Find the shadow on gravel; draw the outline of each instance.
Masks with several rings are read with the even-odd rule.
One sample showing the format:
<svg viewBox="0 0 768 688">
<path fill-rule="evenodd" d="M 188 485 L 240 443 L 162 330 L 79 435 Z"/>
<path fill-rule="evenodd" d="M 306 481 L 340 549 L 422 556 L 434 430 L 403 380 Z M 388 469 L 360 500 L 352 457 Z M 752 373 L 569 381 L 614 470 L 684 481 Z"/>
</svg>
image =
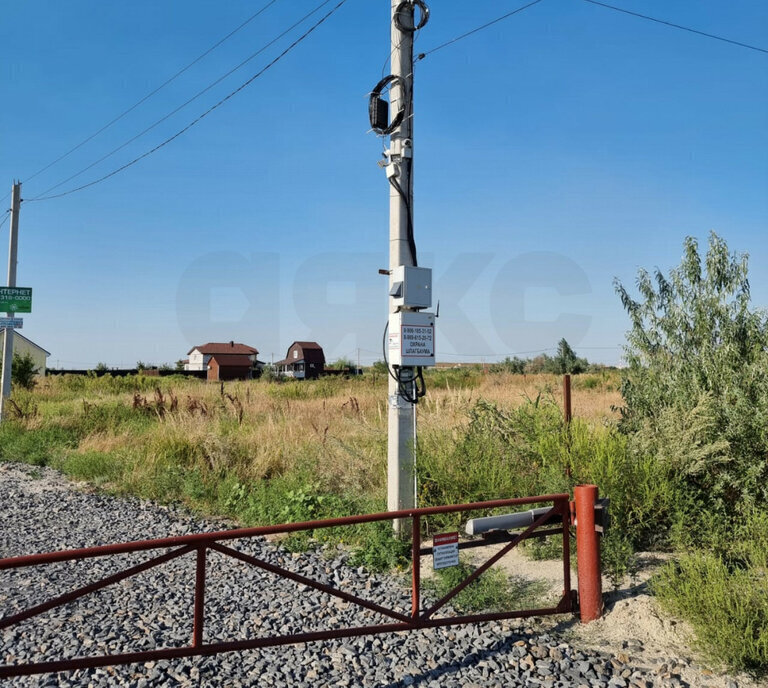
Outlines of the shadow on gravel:
<svg viewBox="0 0 768 688">
<path fill-rule="evenodd" d="M 458 672 L 465 668 L 471 667 L 484 660 L 491 659 L 501 654 L 511 652 L 515 642 L 522 640 L 530 641 L 535 635 L 523 633 L 516 633 L 484 650 L 479 650 L 471 653 L 459 660 L 444 663 L 436 668 L 419 674 L 411 674 L 412 684 L 417 686 L 423 682 L 431 682 L 438 678 Z M 381 686 L 379 688 L 401 688 L 404 680 L 400 679 Z"/>
</svg>

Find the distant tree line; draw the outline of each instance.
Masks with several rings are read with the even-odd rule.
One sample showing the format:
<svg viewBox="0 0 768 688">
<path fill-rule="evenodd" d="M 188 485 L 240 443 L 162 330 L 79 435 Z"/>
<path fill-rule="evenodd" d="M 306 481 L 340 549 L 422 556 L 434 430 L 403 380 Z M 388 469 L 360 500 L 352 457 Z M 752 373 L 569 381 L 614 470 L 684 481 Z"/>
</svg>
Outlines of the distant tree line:
<svg viewBox="0 0 768 688">
<path fill-rule="evenodd" d="M 542 354 L 530 359 L 525 359 L 518 357 L 508 357 L 501 361 L 490 366 L 490 372 L 495 373 L 532 374 L 544 373 L 555 374 L 578 374 L 586 372 L 595 366 L 590 364 L 586 358 L 579 357 L 564 338 L 558 342 L 557 350 L 554 355 Z"/>
</svg>

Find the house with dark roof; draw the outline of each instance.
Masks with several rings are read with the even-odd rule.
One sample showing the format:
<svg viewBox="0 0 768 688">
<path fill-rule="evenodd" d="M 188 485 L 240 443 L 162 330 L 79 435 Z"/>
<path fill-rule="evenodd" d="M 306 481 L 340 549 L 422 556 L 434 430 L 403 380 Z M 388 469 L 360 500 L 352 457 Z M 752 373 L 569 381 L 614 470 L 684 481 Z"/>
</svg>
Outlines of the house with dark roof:
<svg viewBox="0 0 768 688">
<path fill-rule="evenodd" d="M 231 341 L 229 342 L 211 342 L 192 348 L 188 353 L 189 358 L 184 364 L 184 370 L 208 371 L 207 380 L 217 380 L 248 379 L 253 376 L 253 371 L 260 371 L 264 363 L 258 360 L 258 350 L 251 346 Z"/>
<path fill-rule="evenodd" d="M 289 348 L 285 359 L 274 363 L 275 370 L 279 375 L 301 379 L 318 378 L 324 371 L 325 359 L 322 347 L 317 342 L 295 341 Z"/>
</svg>

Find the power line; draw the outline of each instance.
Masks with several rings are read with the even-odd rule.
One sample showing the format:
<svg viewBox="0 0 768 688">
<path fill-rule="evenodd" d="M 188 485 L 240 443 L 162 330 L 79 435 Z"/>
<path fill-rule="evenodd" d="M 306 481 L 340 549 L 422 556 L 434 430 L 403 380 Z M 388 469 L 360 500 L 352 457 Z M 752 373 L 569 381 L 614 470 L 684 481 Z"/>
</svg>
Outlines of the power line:
<svg viewBox="0 0 768 688">
<path fill-rule="evenodd" d="M 37 200 L 82 174 L 126 147 L 171 117 L 203 95 L 260 54 L 306 20 L 332 0 L 324 0 L 323 2 L 280 34 L 251 55 L 183 103 L 111 151 L 77 172 L 40 193 L 38 198 L 29 200 Z"/>
<path fill-rule="evenodd" d="M 347 0 L 340 0 L 340 2 L 318 21 L 263 68 L 237 88 L 208 109 L 182 129 L 153 148 L 109 173 L 88 183 L 61 193 L 48 196 L 39 196 L 28 200 L 28 202 L 48 200 L 62 197 L 93 186 L 113 176 L 137 163 L 165 146 L 183 134 L 250 84 L 266 72 L 306 38 L 347 2 Z"/>
<path fill-rule="evenodd" d="M 67 157 L 127 115 L 176 79 L 247 25 L 278 0 L 270 0 L 268 3 L 233 30 L 160 85 L 139 100 L 130 107 L 72 148 L 27 178 L 26 183 Z"/>
<path fill-rule="evenodd" d="M 768 49 L 766 49 L 727 38 L 713 34 L 708 33 L 642 14 L 631 11 L 595 0 L 584 0 L 585 2 L 613 10 L 636 17 L 668 26 L 706 37 L 764 53 L 768 53 Z"/>
<path fill-rule="evenodd" d="M 503 15 L 487 23 L 458 36 L 423 53 L 420 53 L 416 59 L 420 60 L 428 55 L 463 39 L 493 25 L 503 20 L 521 12 L 541 2 L 543 0 L 536 0 Z"/>
</svg>

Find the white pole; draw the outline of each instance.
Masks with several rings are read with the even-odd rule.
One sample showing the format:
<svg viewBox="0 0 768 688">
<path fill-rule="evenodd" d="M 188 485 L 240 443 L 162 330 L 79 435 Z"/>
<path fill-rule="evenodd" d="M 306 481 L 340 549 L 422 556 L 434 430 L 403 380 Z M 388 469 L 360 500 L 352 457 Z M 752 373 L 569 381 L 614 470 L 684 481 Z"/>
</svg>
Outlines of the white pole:
<svg viewBox="0 0 768 688">
<path fill-rule="evenodd" d="M 7 287 L 16 287 L 18 230 L 20 203 L 21 199 L 21 183 L 14 183 L 12 189 L 9 248 Z M 13 355 L 13 348 L 14 332 L 13 328 L 5 328 L 3 342 L 3 360 L 0 402 L 0 422 L 5 416 L 5 400 L 10 396 L 11 388 L 11 374 Z M 7 317 L 13 317 L 16 313 L 8 312 Z"/>
<path fill-rule="evenodd" d="M 411 105 L 413 89 L 413 32 L 399 30 L 394 17 L 397 8 L 401 7 L 399 21 L 404 26 L 413 26 L 414 12 L 412 5 L 405 5 L 399 0 L 391 0 L 391 58 L 392 74 L 403 78 L 405 90 L 395 81 L 390 91 L 390 102 L 392 117 L 404 106 L 405 115 L 401 123 L 390 135 L 390 160 L 400 168 L 397 181 L 408 201 L 390 184 L 390 288 L 392 287 L 394 268 L 403 265 L 414 266 L 408 239 L 409 212 L 413 212 L 412 174 L 412 128 Z M 415 429 L 415 405 L 400 396 L 397 382 L 389 375 L 388 391 L 388 507 L 390 511 L 415 507 L 414 491 Z M 404 534 L 408 521 L 394 523 L 396 532 Z M 396 310 L 391 296 L 388 304 L 390 313 Z"/>
</svg>

